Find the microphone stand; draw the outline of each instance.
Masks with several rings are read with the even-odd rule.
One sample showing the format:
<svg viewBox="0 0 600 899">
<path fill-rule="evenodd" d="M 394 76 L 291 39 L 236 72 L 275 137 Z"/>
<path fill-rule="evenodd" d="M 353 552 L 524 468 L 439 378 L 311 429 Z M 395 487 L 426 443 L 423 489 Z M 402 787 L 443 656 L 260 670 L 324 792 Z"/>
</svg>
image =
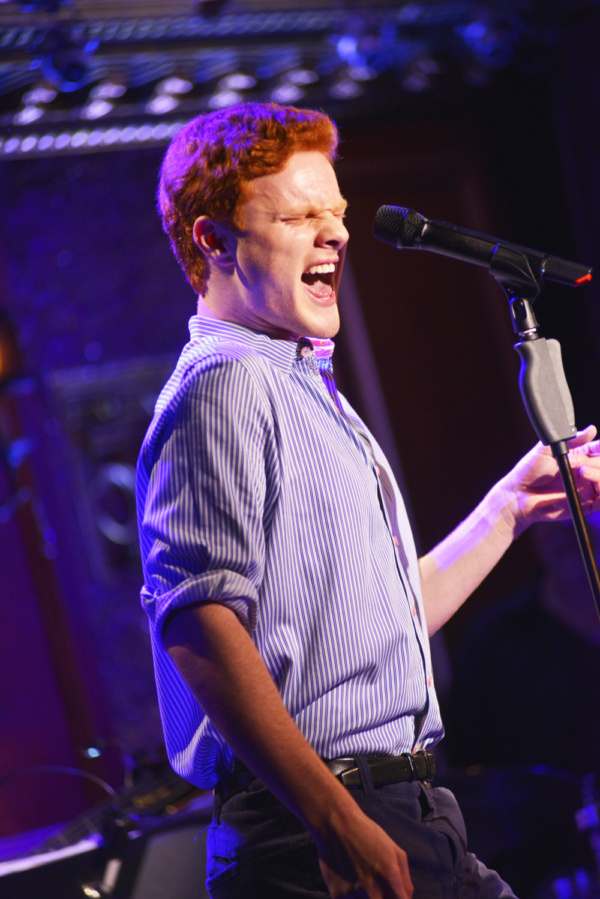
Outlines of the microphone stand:
<svg viewBox="0 0 600 899">
<path fill-rule="evenodd" d="M 597 611 L 600 619 L 600 577 L 593 551 L 587 525 L 568 458 L 568 441 L 576 432 L 573 402 L 563 369 L 560 345 L 557 340 L 540 337 L 536 318 L 532 306 L 541 289 L 541 283 L 533 273 L 527 256 L 518 250 L 499 244 L 495 249 L 490 265 L 490 272 L 503 289 L 509 301 L 514 330 L 520 339 L 514 347 L 521 357 L 520 388 L 525 407 L 533 427 L 542 443 L 548 446 L 557 462 L 567 498 L 579 546 Z"/>
</svg>

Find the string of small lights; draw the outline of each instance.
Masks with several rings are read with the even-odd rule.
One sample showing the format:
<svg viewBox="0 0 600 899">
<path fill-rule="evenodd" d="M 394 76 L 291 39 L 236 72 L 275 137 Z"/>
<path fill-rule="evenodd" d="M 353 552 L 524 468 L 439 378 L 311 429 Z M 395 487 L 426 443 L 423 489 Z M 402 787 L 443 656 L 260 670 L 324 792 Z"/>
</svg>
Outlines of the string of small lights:
<svg viewBox="0 0 600 899">
<path fill-rule="evenodd" d="M 287 7 L 274 10 L 228 12 L 228 6 L 214 1 L 214 15 L 85 18 L 75 4 L 66 7 L 58 0 L 39 0 L 29 3 L 0 5 L 0 158 L 93 151 L 167 141 L 185 120 L 200 112 L 251 99 L 325 107 L 339 117 L 347 109 L 356 110 L 458 85 L 476 88 L 486 85 L 498 71 L 517 64 L 530 69 L 545 65 L 558 27 L 551 17 L 536 19 L 531 14 L 532 3 L 519 0 L 504 4 L 477 2 L 416 2 L 374 6 L 358 5 L 302 10 Z M 4 13 L 10 6 L 20 9 L 18 18 Z M 31 17 L 23 16 L 23 9 L 31 9 Z"/>
</svg>

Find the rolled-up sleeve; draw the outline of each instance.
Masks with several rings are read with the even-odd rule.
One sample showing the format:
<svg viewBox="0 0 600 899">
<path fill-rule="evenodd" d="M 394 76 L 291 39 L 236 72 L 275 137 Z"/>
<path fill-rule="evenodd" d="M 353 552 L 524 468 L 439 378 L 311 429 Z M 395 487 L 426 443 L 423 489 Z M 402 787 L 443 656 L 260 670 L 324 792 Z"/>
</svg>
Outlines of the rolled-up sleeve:
<svg viewBox="0 0 600 899">
<path fill-rule="evenodd" d="M 242 360 L 214 354 L 189 370 L 156 418 L 139 461 L 140 527 L 146 576 L 141 598 L 151 622 L 154 638 L 160 646 L 165 622 L 175 610 L 206 601 L 223 603 L 232 609 L 250 632 L 256 625 L 265 558 L 265 536 L 264 517 L 267 492 L 273 486 L 267 469 L 273 469 L 273 423 L 267 396 L 261 383 Z"/>
</svg>

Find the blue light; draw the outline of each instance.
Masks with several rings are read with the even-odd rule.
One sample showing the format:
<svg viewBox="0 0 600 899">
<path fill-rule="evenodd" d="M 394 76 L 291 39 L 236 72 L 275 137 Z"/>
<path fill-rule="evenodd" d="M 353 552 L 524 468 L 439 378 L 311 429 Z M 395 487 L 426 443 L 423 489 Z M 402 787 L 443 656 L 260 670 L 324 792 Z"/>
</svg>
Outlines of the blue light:
<svg viewBox="0 0 600 899">
<path fill-rule="evenodd" d="M 349 61 L 356 56 L 358 44 L 357 39 L 349 35 L 344 35 L 338 39 L 336 47 L 338 55 L 343 61 Z"/>
<path fill-rule="evenodd" d="M 488 30 L 487 26 L 482 22 L 476 20 L 465 26 L 456 29 L 467 45 L 473 47 L 484 38 Z"/>
</svg>

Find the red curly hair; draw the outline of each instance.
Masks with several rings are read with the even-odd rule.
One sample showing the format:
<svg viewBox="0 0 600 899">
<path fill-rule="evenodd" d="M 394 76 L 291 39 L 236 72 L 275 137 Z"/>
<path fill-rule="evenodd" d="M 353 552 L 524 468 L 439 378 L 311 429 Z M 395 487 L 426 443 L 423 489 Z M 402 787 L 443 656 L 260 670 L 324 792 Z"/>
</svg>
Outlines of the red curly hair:
<svg viewBox="0 0 600 899">
<path fill-rule="evenodd" d="M 280 171 L 293 153 L 300 151 L 320 151 L 333 163 L 336 157 L 339 137 L 336 126 L 326 114 L 312 110 L 303 110 L 270 102 L 248 102 L 196 117 L 180 130 L 168 148 L 161 166 L 157 202 L 164 230 L 170 239 L 173 251 L 193 289 L 204 296 L 207 285 L 207 262 L 192 238 L 195 219 L 202 215 L 236 226 L 236 214 L 244 198 L 246 185 L 253 179 Z"/>
</svg>

